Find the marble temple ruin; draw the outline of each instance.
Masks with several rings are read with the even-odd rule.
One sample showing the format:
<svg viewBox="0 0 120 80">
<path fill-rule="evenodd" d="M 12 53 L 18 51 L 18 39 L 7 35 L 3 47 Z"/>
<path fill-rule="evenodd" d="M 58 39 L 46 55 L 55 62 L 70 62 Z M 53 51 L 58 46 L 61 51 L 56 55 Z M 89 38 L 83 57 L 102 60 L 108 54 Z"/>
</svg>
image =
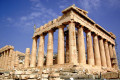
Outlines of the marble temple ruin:
<svg viewBox="0 0 120 80">
<path fill-rule="evenodd" d="M 120 78 L 120 73 L 118 65 L 117 57 L 115 47 L 115 42 L 116 36 L 111 32 L 106 31 L 106 30 L 99 25 L 95 23 L 92 19 L 89 18 L 87 14 L 88 12 L 79 8 L 74 5 L 72 5 L 62 11 L 63 15 L 58 17 L 58 18 L 48 22 L 48 23 L 36 29 L 34 33 L 32 38 L 33 40 L 31 54 L 30 53 L 30 48 L 26 48 L 25 57 L 24 62 L 21 64 L 25 67 L 19 67 L 19 64 L 17 58 L 19 57 L 16 57 L 17 51 L 14 51 L 14 47 L 12 46 L 6 46 L 0 49 L 0 55 L 1 53 L 0 60 L 0 68 L 11 71 L 10 74 L 12 77 L 9 77 L 15 79 L 44 80 L 59 80 L 70 79 L 71 77 L 75 79 L 100 79 L 104 78 L 109 79 L 116 79 Z M 57 53 L 55 56 L 53 52 L 54 36 L 55 38 L 54 33 L 57 29 L 58 31 L 58 44 Z M 45 44 L 45 37 L 48 33 L 47 51 L 47 55 L 45 56 L 44 52 Z M 21 52 L 22 56 L 25 56 L 22 54 Z M 12 75 L 14 74 L 14 78 Z M 37 40 L 39 39 L 40 41 Z"/>
</svg>

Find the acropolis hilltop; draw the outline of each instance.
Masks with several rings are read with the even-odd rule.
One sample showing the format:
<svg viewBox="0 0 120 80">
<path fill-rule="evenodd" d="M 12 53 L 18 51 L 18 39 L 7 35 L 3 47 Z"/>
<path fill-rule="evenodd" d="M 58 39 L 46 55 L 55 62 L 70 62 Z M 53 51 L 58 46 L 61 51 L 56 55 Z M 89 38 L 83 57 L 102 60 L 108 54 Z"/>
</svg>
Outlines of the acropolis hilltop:
<svg viewBox="0 0 120 80">
<path fill-rule="evenodd" d="M 62 11 L 62 16 L 58 16 L 58 18 L 52 20 L 36 29 L 32 37 L 33 41 L 32 45 L 32 49 L 28 48 L 26 48 L 26 52 L 24 53 L 17 51 L 14 50 L 14 46 L 8 45 L 0 49 L 0 79 L 3 80 L 13 80 L 17 79 L 22 80 L 64 80 L 72 78 L 75 79 L 120 79 L 120 71 L 118 66 L 118 62 L 115 47 L 115 42 L 116 36 L 111 32 L 109 32 L 103 28 L 103 27 L 96 23 L 88 16 L 88 12 L 79 8 L 74 5 L 72 5 Z M 53 49 L 54 39 L 54 33 L 57 29 L 58 31 L 58 43 L 57 52 L 56 56 L 53 52 L 54 48 Z M 45 37 L 48 33 L 47 51 L 47 55 L 46 56 L 44 50 L 45 48 Z M 38 52 L 37 54 L 37 50 L 38 48 Z M 37 40 L 39 39 L 40 41 Z"/>
</svg>

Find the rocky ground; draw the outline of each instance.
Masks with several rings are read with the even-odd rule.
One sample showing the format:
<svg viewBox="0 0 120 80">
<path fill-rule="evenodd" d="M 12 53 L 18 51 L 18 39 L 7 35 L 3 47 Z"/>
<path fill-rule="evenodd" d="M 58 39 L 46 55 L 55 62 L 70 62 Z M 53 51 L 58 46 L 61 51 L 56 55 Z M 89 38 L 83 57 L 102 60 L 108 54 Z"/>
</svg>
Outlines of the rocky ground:
<svg viewBox="0 0 120 80">
<path fill-rule="evenodd" d="M 1 69 L 0 73 L 1 71 L 0 76 L 0 80 L 16 80 L 14 79 L 19 80 L 73 80 L 88 79 L 120 79 L 120 71 L 112 71 L 112 73 L 109 69 L 107 70 L 106 68 L 102 68 L 100 72 L 100 70 L 98 67 L 98 69 L 95 67 L 91 69 L 88 69 L 94 66 L 89 67 L 87 66 L 70 65 L 66 65 L 61 67 L 61 65 L 57 65 L 55 66 L 50 67 L 38 68 L 33 68 L 17 70 L 9 71 L 2 71 Z"/>
</svg>

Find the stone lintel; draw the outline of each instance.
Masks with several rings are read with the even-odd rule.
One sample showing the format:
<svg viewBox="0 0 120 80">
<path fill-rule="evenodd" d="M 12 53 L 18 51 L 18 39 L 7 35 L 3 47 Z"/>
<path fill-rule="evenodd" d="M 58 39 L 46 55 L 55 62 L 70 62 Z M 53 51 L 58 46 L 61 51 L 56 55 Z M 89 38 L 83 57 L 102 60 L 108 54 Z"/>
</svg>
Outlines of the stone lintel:
<svg viewBox="0 0 120 80">
<path fill-rule="evenodd" d="M 0 53 L 10 49 L 14 49 L 14 46 L 8 45 L 5 46 L 1 48 L 0 49 Z"/>
<path fill-rule="evenodd" d="M 35 32 L 33 36 L 33 38 L 36 36 L 38 36 L 42 34 L 42 33 L 46 33 L 50 31 L 52 29 L 57 28 L 61 25 L 66 24 L 71 20 L 71 17 L 69 16 L 65 17 L 64 15 L 64 19 L 63 17 L 61 20 L 59 16 L 57 20 L 56 18 L 56 22 L 54 22 L 49 26 L 44 27 L 44 25 L 41 31 L 40 29 L 39 31 L 37 30 L 39 32 Z M 55 21 L 54 19 L 53 21 Z M 59 21 L 58 22 L 58 20 L 59 20 Z M 42 27 L 42 26 L 41 25 L 41 27 Z"/>
<path fill-rule="evenodd" d="M 25 54 L 19 51 L 16 51 L 17 55 L 20 56 L 25 56 Z"/>
</svg>

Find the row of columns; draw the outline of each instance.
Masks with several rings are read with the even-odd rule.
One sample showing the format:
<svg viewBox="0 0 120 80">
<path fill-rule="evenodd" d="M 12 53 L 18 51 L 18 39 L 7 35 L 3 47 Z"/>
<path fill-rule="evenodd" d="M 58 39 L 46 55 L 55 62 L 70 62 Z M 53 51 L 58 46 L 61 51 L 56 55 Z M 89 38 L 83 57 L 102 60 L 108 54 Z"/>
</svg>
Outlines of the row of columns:
<svg viewBox="0 0 120 80">
<path fill-rule="evenodd" d="M 0 53 L 1 54 L 0 59 L 1 63 L 0 61 L 0 68 L 3 68 L 5 70 L 10 70 L 14 68 L 15 67 L 17 67 L 19 63 L 17 54 L 16 53 L 13 49 L 10 49 L 6 50 Z"/>
<path fill-rule="evenodd" d="M 86 64 L 95 65 L 97 66 L 112 67 L 112 62 L 111 60 L 113 56 L 113 53 L 116 57 L 115 47 L 110 43 L 106 40 L 105 40 L 101 37 L 100 37 L 96 34 L 92 35 L 92 33 L 90 30 L 86 30 L 86 35 L 87 51 L 87 59 L 86 56 L 85 50 L 84 33 L 84 26 L 82 26 L 82 25 L 78 27 L 78 57 L 77 55 L 76 40 L 76 36 L 75 27 L 76 25 L 72 20 L 69 24 L 68 31 L 69 29 L 69 34 L 66 39 L 66 45 L 70 45 L 67 47 L 66 48 L 66 56 L 69 56 L 69 63 L 78 64 L 76 63 Z M 57 63 L 60 64 L 64 64 L 65 59 L 64 52 L 64 25 L 58 27 L 58 50 Z M 53 30 L 50 30 L 48 33 L 48 37 L 47 54 L 46 65 L 49 66 L 49 65 L 53 65 Z M 38 64 L 37 66 L 43 66 L 44 60 L 44 37 L 45 37 L 42 33 L 40 36 L 40 40 L 38 54 Z M 34 37 L 33 40 L 32 50 L 31 59 L 30 67 L 36 67 L 36 59 L 37 45 L 37 37 Z M 93 44 L 92 41 L 92 37 L 93 35 Z M 87 60 L 87 63 L 86 62 Z"/>
</svg>

